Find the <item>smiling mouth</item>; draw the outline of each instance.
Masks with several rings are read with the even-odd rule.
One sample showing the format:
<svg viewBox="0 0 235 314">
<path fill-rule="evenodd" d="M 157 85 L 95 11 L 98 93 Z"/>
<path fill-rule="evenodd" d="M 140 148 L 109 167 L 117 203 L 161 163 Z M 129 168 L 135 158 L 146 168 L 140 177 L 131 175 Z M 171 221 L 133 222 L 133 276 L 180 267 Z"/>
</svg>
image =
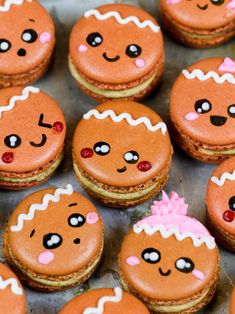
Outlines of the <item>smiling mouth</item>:
<svg viewBox="0 0 235 314">
<path fill-rule="evenodd" d="M 125 165 L 124 167 L 117 169 L 117 172 L 122 173 L 126 171 L 127 169 Z"/>
<path fill-rule="evenodd" d="M 119 60 L 120 58 L 120 57 L 118 54 L 116 57 L 112 58 L 108 57 L 106 53 L 103 53 L 103 56 L 106 61 L 111 62 L 115 62 Z"/>
<path fill-rule="evenodd" d="M 199 6 L 201 5 L 197 4 L 197 7 L 202 10 L 206 10 L 208 8 L 208 4 L 207 4 L 203 6 Z"/>
<path fill-rule="evenodd" d="M 169 276 L 171 272 L 170 268 L 167 272 L 164 272 L 159 266 L 159 271 L 162 276 Z"/>
<path fill-rule="evenodd" d="M 212 125 L 217 126 L 222 126 L 226 123 L 227 119 L 226 117 L 213 115 L 211 116 L 210 117 L 210 121 Z"/>
</svg>

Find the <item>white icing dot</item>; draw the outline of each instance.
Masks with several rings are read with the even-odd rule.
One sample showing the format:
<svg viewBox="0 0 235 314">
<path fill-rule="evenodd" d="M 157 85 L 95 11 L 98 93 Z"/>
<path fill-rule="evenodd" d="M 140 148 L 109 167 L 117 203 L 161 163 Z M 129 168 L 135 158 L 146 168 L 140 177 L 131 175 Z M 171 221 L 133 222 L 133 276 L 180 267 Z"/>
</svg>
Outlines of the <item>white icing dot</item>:
<svg viewBox="0 0 235 314">
<path fill-rule="evenodd" d="M 186 263 L 185 267 L 186 265 L 186 268 L 190 268 L 191 266 L 191 264 L 190 263 Z"/>
<path fill-rule="evenodd" d="M 105 153 L 109 152 L 109 146 L 107 145 L 103 145 L 100 147 L 96 147 L 95 150 L 96 152 L 100 152 Z"/>
<path fill-rule="evenodd" d="M 233 106 L 229 108 L 229 112 L 233 114 L 235 113 L 235 106 Z"/>
<path fill-rule="evenodd" d="M 95 37 L 95 42 L 99 44 L 99 43 L 103 42 L 102 41 L 101 37 Z"/>
<path fill-rule="evenodd" d="M 159 254 L 156 252 L 152 252 L 150 253 L 146 253 L 144 254 L 144 258 L 145 260 L 149 260 L 154 262 L 158 260 L 159 258 Z"/>
<path fill-rule="evenodd" d="M 133 154 L 129 152 L 127 153 L 126 153 L 124 157 L 126 159 L 124 160 L 131 161 L 133 158 Z"/>
<path fill-rule="evenodd" d="M 77 222 L 77 218 L 74 217 L 70 219 L 70 221 L 71 225 L 76 226 L 78 221 Z"/>
<path fill-rule="evenodd" d="M 31 40 L 32 36 L 29 32 L 25 32 L 22 36 L 22 39 L 27 42 Z"/>
<path fill-rule="evenodd" d="M 197 110 L 198 113 L 201 113 L 202 111 L 201 107 L 200 109 L 199 107 Z"/>
<path fill-rule="evenodd" d="M 17 141 L 17 137 L 15 136 L 11 136 L 9 140 L 10 140 L 10 146 L 13 147 L 15 146 Z"/>
<path fill-rule="evenodd" d="M 183 259 L 179 259 L 176 261 L 176 265 L 178 269 L 184 269 L 186 264 L 185 260 Z"/>
<path fill-rule="evenodd" d="M 210 109 L 210 104 L 208 102 L 204 102 L 202 105 L 202 109 L 206 111 Z"/>
<path fill-rule="evenodd" d="M 137 51 L 137 47 L 134 45 L 132 45 L 129 47 L 130 51 L 135 52 Z"/>
<path fill-rule="evenodd" d="M 53 243 L 50 239 L 48 242 L 47 240 L 47 245 L 50 246 L 54 245 L 53 244 Z"/>
<path fill-rule="evenodd" d="M 9 48 L 9 44 L 7 42 L 3 41 L 4 42 L 1 42 L 0 46 L 1 50 L 5 51 Z"/>
<path fill-rule="evenodd" d="M 51 241 L 55 244 L 59 243 L 60 241 L 60 237 L 56 235 L 54 235 L 51 237 Z"/>
</svg>

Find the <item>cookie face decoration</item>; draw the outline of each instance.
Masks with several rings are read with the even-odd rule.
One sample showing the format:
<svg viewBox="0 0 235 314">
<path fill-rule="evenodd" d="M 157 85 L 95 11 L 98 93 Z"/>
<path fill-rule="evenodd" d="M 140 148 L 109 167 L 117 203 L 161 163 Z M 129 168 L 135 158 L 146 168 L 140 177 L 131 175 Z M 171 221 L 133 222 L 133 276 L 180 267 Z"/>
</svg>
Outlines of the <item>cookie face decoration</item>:
<svg viewBox="0 0 235 314">
<path fill-rule="evenodd" d="M 170 106 L 170 116 L 175 128 L 175 137 L 178 143 L 191 155 L 203 161 L 217 162 L 230 156 L 235 153 L 235 136 L 233 130 L 235 126 L 235 62 L 228 58 L 213 58 L 203 60 L 182 71 L 182 73 L 176 81 L 171 93 Z"/>
<path fill-rule="evenodd" d="M 17 314 L 25 314 L 26 312 L 26 301 L 25 294 L 21 285 L 18 279 L 13 272 L 4 265 L 0 263 L 0 308 L 2 313 Z"/>
<path fill-rule="evenodd" d="M 94 270 L 100 259 L 103 246 L 103 231 L 102 220 L 94 206 L 84 197 L 75 191 L 74 193 L 71 185 L 67 185 L 65 189 L 60 188 L 56 189 L 48 189 L 39 191 L 29 196 L 17 206 L 9 222 L 5 236 L 4 249 L 5 254 L 13 268 L 17 268 L 21 275 L 22 279 L 32 286 L 36 288 L 51 290 L 63 289 L 80 283 L 87 279 Z M 21 243 L 28 243 L 22 247 Z"/>
<path fill-rule="evenodd" d="M 161 119 L 154 111 L 140 104 L 133 102 L 106 102 L 85 114 L 79 123 L 75 132 L 73 142 L 74 167 L 77 176 L 82 185 L 94 196 L 105 201 L 118 205 L 128 206 L 128 204 L 133 204 L 147 198 L 161 188 L 166 180 L 171 161 L 172 148 L 165 123 Z"/>
<path fill-rule="evenodd" d="M 0 92 L 0 138 L 1 142 L 0 153 L 0 186 L 6 188 L 18 189 L 35 185 L 45 180 L 55 171 L 62 159 L 66 128 L 65 121 L 62 112 L 54 100 L 37 88 L 28 86 L 24 88 L 20 87 L 5 89 Z"/>
<path fill-rule="evenodd" d="M 81 19 L 77 22 L 72 31 L 70 39 L 70 69 L 72 74 L 82 89 L 90 95 L 98 99 L 113 98 L 137 98 L 141 97 L 149 91 L 156 83 L 162 74 L 164 57 L 162 36 L 159 25 L 149 14 L 144 11 L 132 6 L 120 4 L 111 4 L 87 11 Z"/>
<path fill-rule="evenodd" d="M 65 305 L 59 313 L 60 314 L 92 314 L 96 313 L 103 314 L 108 314 L 110 313 L 115 314 L 119 314 L 121 310 L 124 314 L 132 314 L 134 309 L 136 314 L 149 314 L 149 312 L 145 306 L 135 297 L 125 292 L 119 287 L 115 287 L 114 289 L 109 288 L 99 289 L 93 290 L 85 293 L 73 299 Z"/>
<path fill-rule="evenodd" d="M 0 30 L 1 34 L 0 39 L 0 77 L 0 86 L 6 87 L 14 85 L 24 85 L 37 79 L 45 72 L 51 58 L 55 42 L 54 27 L 52 20 L 44 8 L 43 8 L 37 0 L 7 0 L 3 1 L 0 1 Z"/>
<path fill-rule="evenodd" d="M 132 293 L 136 293 L 144 300 L 152 300 L 146 303 L 150 309 L 157 312 L 174 312 L 178 312 L 183 313 L 187 310 L 194 312 L 209 302 L 213 295 L 218 281 L 218 274 L 219 264 L 218 251 L 214 239 L 203 225 L 197 220 L 186 215 L 188 205 L 184 204 L 184 199 L 180 198 L 174 191 L 170 198 L 163 192 L 162 201 L 155 201 L 151 209 L 151 216 L 146 217 L 136 223 L 133 228 L 127 235 L 123 241 L 119 258 L 120 273 L 124 286 L 128 288 Z"/>
<path fill-rule="evenodd" d="M 208 182 L 206 201 L 209 220 L 210 220 L 212 229 L 215 235 L 220 242 L 229 249 L 235 251 L 235 191 L 234 193 L 235 185 L 235 168 L 234 164 L 235 160 L 235 156 L 226 160 L 218 166 L 211 176 Z"/>
</svg>

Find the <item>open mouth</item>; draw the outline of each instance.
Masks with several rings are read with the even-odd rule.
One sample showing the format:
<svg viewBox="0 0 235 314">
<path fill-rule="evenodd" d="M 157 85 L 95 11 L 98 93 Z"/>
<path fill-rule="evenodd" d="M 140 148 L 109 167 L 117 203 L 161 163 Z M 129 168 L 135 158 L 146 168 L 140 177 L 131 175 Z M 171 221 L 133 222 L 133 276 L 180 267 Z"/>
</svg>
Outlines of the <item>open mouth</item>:
<svg viewBox="0 0 235 314">
<path fill-rule="evenodd" d="M 210 121 L 212 125 L 217 126 L 222 126 L 226 123 L 227 119 L 227 117 L 219 116 L 215 115 L 211 115 L 213 116 L 210 116 Z"/>
<path fill-rule="evenodd" d="M 103 56 L 106 61 L 111 62 L 115 62 L 119 60 L 120 58 L 120 56 L 118 55 L 113 58 L 108 57 L 106 53 L 103 53 Z"/>
<path fill-rule="evenodd" d="M 126 171 L 127 169 L 125 165 L 124 167 L 117 169 L 117 172 L 122 173 Z"/>
<path fill-rule="evenodd" d="M 207 4 L 203 6 L 199 6 L 201 5 L 197 4 L 197 7 L 202 10 L 206 10 L 208 8 L 208 4 Z"/>
<path fill-rule="evenodd" d="M 159 266 L 159 271 L 162 276 L 169 276 L 171 272 L 171 270 L 170 269 L 166 271 L 168 272 L 164 272 Z"/>
</svg>

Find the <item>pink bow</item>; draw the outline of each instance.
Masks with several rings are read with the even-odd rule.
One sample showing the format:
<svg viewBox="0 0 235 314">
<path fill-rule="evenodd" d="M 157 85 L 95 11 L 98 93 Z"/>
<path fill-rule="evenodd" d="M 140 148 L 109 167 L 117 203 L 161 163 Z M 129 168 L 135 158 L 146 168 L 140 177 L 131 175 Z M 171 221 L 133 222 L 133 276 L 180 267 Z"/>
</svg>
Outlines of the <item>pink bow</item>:
<svg viewBox="0 0 235 314">
<path fill-rule="evenodd" d="M 235 61 L 231 60 L 233 59 L 226 57 L 228 58 L 225 58 L 223 63 L 219 66 L 219 71 L 224 72 L 228 72 L 235 73 Z"/>
</svg>

